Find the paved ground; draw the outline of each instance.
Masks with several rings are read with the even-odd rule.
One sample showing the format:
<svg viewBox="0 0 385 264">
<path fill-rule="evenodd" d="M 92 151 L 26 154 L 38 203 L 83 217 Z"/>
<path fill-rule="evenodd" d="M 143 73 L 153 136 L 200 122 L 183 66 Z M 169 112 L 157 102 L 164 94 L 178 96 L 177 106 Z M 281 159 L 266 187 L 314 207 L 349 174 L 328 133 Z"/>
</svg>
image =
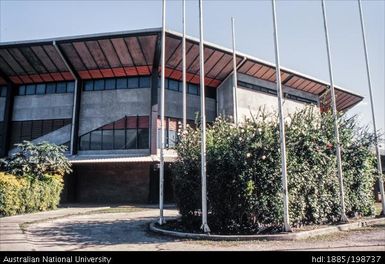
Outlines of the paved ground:
<svg viewBox="0 0 385 264">
<path fill-rule="evenodd" d="M 105 210 L 101 207 L 73 207 L 48 212 L 2 218 L 0 218 L 0 250 L 4 251 L 15 250 L 100 250 L 120 250 L 124 251 L 135 250 L 197 250 L 201 251 L 206 250 L 374 250 L 385 251 L 385 226 L 383 225 L 346 232 L 340 232 L 331 235 L 297 241 L 252 241 L 234 242 L 200 241 L 181 239 L 162 236 L 148 232 L 148 223 L 155 220 L 159 209 L 151 208 L 133 208 L 129 209 Z M 175 210 L 169 209 L 164 211 L 167 217 L 178 215 Z"/>
</svg>

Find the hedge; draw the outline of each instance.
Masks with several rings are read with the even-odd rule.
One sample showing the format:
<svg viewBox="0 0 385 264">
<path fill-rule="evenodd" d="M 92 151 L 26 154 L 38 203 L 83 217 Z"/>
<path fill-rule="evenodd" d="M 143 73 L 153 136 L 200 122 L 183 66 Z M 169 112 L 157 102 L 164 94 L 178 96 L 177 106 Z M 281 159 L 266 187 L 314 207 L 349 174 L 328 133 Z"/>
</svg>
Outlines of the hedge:
<svg viewBox="0 0 385 264">
<path fill-rule="evenodd" d="M 47 175 L 39 180 L 34 177 L 22 177 L 0 172 L 0 216 L 7 216 L 51 209 L 55 209 L 59 203 L 60 199 L 60 194 L 63 188 L 62 176 L 49 176 Z"/>
<path fill-rule="evenodd" d="M 258 114 L 236 126 L 230 120 L 220 117 L 207 128 L 207 190 L 209 214 L 209 224 L 212 231 L 219 233 L 250 233 L 279 231 L 282 225 L 283 217 L 280 144 L 277 117 L 261 110 Z M 309 107 L 287 117 L 286 130 L 287 160 L 289 200 L 289 212 L 291 224 L 298 227 L 304 225 L 333 223 L 340 219 L 339 184 L 336 166 L 333 117 L 330 112 L 320 114 L 319 110 Z M 375 182 L 375 160 L 372 150 L 374 135 L 358 125 L 355 117 L 351 118 L 340 117 L 339 122 L 342 151 L 346 212 L 349 216 L 372 215 L 374 211 L 373 187 Z M 191 228 L 199 226 L 201 207 L 200 146 L 200 130 L 189 128 L 180 137 L 180 141 L 177 147 L 178 159 L 173 168 L 175 197 L 184 225 Z"/>
</svg>

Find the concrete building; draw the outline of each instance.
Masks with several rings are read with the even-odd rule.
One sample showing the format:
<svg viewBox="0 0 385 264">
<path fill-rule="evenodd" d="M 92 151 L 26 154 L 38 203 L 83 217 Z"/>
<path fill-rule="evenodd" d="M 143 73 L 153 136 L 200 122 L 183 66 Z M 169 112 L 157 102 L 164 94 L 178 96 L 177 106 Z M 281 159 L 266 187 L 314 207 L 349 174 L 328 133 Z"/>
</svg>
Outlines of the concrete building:
<svg viewBox="0 0 385 264">
<path fill-rule="evenodd" d="M 68 155 L 73 165 L 74 173 L 67 176 L 63 200 L 85 202 L 141 202 L 156 201 L 158 196 L 158 183 L 159 113 L 161 29 L 144 30 L 9 43 L 0 43 L 0 155 L 5 156 L 14 152 L 14 144 L 26 139 L 36 142 L 47 141 L 57 144 L 66 144 L 69 148 Z M 237 52 L 238 92 L 238 112 L 240 117 L 249 115 L 263 105 L 272 110 L 277 106 L 274 64 Z M 213 121 L 218 114 L 233 115 L 232 73 L 233 69 L 231 50 L 206 42 L 204 48 L 207 122 Z M 178 33 L 166 31 L 166 92 L 165 96 L 166 134 L 166 146 L 172 150 L 177 137 L 178 123 L 182 118 L 182 36 Z M 283 67 L 281 74 L 285 101 L 285 113 L 311 104 L 323 111 L 329 107 L 330 101 L 327 83 Z M 193 123 L 200 106 L 199 75 L 199 40 L 187 37 L 187 79 L 188 83 L 187 110 L 188 122 Z M 339 111 L 346 111 L 361 101 L 363 97 L 336 86 L 337 107 Z M 172 197 L 169 169 L 166 167 L 166 201 Z M 170 150 L 165 162 L 171 162 L 175 157 Z"/>
</svg>

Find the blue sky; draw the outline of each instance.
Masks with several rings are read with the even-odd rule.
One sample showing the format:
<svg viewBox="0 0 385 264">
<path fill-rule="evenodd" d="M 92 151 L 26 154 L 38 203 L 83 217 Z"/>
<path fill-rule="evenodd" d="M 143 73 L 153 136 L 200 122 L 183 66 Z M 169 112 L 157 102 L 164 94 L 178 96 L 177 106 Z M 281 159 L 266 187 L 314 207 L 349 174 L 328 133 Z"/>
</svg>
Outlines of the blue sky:
<svg viewBox="0 0 385 264">
<path fill-rule="evenodd" d="M 0 0 L 0 41 L 26 40 L 64 36 L 156 27 L 161 27 L 161 0 L 123 1 L 43 1 Z M 322 17 L 321 4 L 319 0 L 309 1 L 282 0 L 277 2 L 277 14 L 281 61 L 281 65 L 323 80 L 329 81 Z M 271 1 L 267 0 L 232 1 L 228 0 L 204 0 L 205 40 L 227 47 L 231 47 L 231 37 L 230 18 L 235 16 L 236 22 L 237 50 L 271 62 L 274 60 Z M 365 101 L 349 111 L 349 115 L 359 114 L 363 124 L 371 123 L 369 102 L 357 0 L 330 0 L 326 1 L 335 84 L 365 96 Z M 385 79 L 384 75 L 385 47 L 385 1 L 381 0 L 362 1 L 366 25 L 367 37 L 378 128 L 385 131 L 385 112 L 384 95 Z M 181 0 L 168 0 L 167 5 L 167 28 L 181 32 Z M 187 33 L 198 38 L 198 0 L 187 0 Z"/>
</svg>

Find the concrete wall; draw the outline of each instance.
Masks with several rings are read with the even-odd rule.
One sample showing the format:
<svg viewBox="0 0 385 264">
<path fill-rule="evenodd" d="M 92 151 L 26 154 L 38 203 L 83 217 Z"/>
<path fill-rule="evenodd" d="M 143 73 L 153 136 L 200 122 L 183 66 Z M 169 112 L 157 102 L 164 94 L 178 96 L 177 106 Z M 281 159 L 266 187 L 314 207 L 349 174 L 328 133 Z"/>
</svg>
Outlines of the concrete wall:
<svg viewBox="0 0 385 264">
<path fill-rule="evenodd" d="M 149 116 L 151 108 L 151 96 L 149 88 L 142 88 L 138 89 L 127 89 L 111 90 L 82 92 L 79 121 L 79 135 L 82 135 L 99 127 L 117 120 L 126 116 L 134 116 L 136 115 Z"/>
<path fill-rule="evenodd" d="M 84 164 L 73 164 L 74 176 L 76 182 L 73 187 L 76 189 L 76 201 L 79 202 L 95 203 L 99 202 L 104 203 L 119 203 L 128 202 L 145 203 L 148 201 L 150 188 L 150 171 L 151 163 L 88 163 Z"/>
<path fill-rule="evenodd" d="M 6 98 L 2 97 L 0 99 L 0 121 L 1 123 L 4 119 L 5 110 L 5 106 Z"/>
<path fill-rule="evenodd" d="M 165 116 L 170 117 L 179 118 L 183 119 L 183 93 L 170 90 L 165 90 Z M 187 119 L 195 120 L 195 113 L 200 111 L 200 96 L 192 95 L 187 93 Z M 207 121 L 213 121 L 216 116 L 216 100 L 211 98 L 206 98 L 206 117 Z M 160 105 L 160 96 L 159 96 L 159 103 Z M 160 89 L 159 91 L 159 95 L 160 95 Z"/>
<path fill-rule="evenodd" d="M 225 79 L 225 80 L 217 89 L 217 105 L 218 109 L 217 110 L 218 115 L 220 115 L 233 116 L 234 112 L 233 103 L 233 83 L 232 74 Z"/>
<path fill-rule="evenodd" d="M 50 119 L 57 119 L 72 118 L 73 98 L 73 94 L 50 94 L 48 95 L 37 95 L 19 96 L 15 96 L 14 103 L 13 117 L 13 121 L 35 120 Z"/>
<path fill-rule="evenodd" d="M 256 114 L 260 107 L 265 107 L 266 110 L 270 112 L 276 112 L 278 107 L 277 96 L 256 91 L 252 89 L 238 86 L 237 92 L 238 114 L 239 121 L 246 117 L 250 117 L 250 114 Z M 228 76 L 230 77 L 218 87 L 218 113 L 225 114 L 232 114 L 233 100 L 232 86 L 233 82 L 232 76 Z M 276 85 L 273 83 L 255 78 L 242 74 L 238 74 L 238 80 L 260 86 L 276 90 Z M 284 99 L 284 114 L 287 115 L 305 107 L 309 105 L 308 104 L 288 99 Z M 283 92 L 309 99 L 317 101 L 319 104 L 319 100 L 317 96 L 312 94 L 296 90 L 289 87 L 283 86 Z"/>
</svg>

